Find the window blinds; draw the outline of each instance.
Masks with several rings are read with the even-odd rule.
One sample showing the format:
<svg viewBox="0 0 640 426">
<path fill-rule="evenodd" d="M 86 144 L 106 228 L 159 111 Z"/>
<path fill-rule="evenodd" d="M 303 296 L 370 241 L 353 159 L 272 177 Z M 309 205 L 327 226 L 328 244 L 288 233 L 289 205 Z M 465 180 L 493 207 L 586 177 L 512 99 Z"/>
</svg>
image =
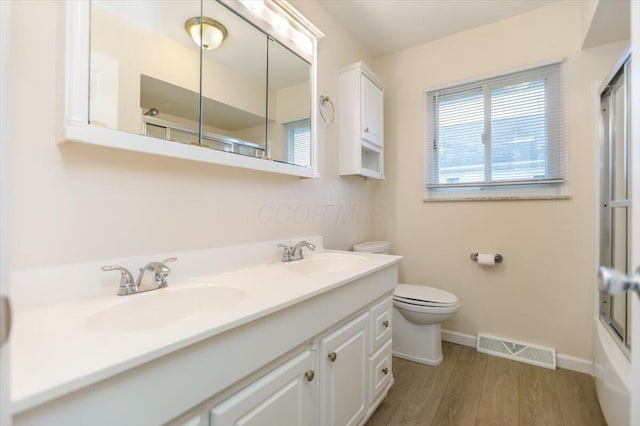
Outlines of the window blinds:
<svg viewBox="0 0 640 426">
<path fill-rule="evenodd" d="M 561 184 L 566 178 L 565 88 L 563 79 L 562 62 L 479 81 L 427 92 L 427 137 L 428 158 L 427 188 Z"/>
<path fill-rule="evenodd" d="M 311 167 L 311 138 L 310 119 L 303 119 L 286 124 L 288 139 L 289 163 L 305 167 Z"/>
</svg>

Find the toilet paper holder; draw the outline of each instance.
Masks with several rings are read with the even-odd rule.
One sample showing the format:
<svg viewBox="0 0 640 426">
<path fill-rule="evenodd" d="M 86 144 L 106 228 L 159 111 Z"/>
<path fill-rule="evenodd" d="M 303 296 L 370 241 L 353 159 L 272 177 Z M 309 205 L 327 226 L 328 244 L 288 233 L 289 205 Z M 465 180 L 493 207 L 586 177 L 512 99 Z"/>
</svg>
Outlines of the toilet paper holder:
<svg viewBox="0 0 640 426">
<path fill-rule="evenodd" d="M 496 263 L 502 263 L 503 261 L 504 260 L 502 255 L 500 254 L 495 254 L 494 259 Z M 472 252 L 470 255 L 470 259 L 475 262 L 477 262 L 479 253 L 477 252 Z"/>
</svg>

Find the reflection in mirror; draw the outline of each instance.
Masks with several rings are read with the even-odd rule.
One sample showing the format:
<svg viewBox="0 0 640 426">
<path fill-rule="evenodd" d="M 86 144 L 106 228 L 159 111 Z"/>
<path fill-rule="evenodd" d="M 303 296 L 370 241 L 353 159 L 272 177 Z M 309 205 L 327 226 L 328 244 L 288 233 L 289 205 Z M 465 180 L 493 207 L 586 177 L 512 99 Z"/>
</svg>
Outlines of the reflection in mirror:
<svg viewBox="0 0 640 426">
<path fill-rule="evenodd" d="M 310 64 L 283 46 L 278 42 L 270 38 L 268 45 L 269 64 L 268 79 L 268 96 L 269 102 L 268 111 L 269 125 L 268 142 L 270 157 L 274 160 L 311 168 L 311 89 L 310 84 L 311 68 Z"/>
<path fill-rule="evenodd" d="M 203 129 L 203 144 L 214 148 L 257 157 L 265 157 L 266 139 L 266 111 L 267 93 L 266 89 L 267 37 L 268 36 L 216 1 L 206 0 L 203 4 L 203 16 L 211 18 L 221 23 L 229 34 L 220 47 L 216 49 L 203 51 L 202 87 L 203 99 L 202 113 Z M 219 144 L 224 143 L 222 147 L 210 144 L 210 137 Z"/>
<path fill-rule="evenodd" d="M 186 144 L 194 145 L 311 168 L 311 65 L 299 56 L 216 0 L 91 0 L 91 36 L 89 124 Z"/>
<path fill-rule="evenodd" d="M 92 0 L 91 5 L 91 47 L 89 117 L 90 124 L 139 134 L 147 131 L 149 135 L 184 143 L 199 144 L 199 121 L 200 105 L 198 97 L 200 82 L 200 50 L 185 31 L 184 23 L 189 17 L 200 16 L 200 0 L 126 1 Z M 154 123 L 178 123 L 180 128 L 170 132 L 165 124 L 158 127 L 144 126 L 147 121 Z M 163 82 L 167 92 L 149 96 L 150 92 L 159 89 Z M 188 96 L 193 92 L 197 96 Z"/>
</svg>

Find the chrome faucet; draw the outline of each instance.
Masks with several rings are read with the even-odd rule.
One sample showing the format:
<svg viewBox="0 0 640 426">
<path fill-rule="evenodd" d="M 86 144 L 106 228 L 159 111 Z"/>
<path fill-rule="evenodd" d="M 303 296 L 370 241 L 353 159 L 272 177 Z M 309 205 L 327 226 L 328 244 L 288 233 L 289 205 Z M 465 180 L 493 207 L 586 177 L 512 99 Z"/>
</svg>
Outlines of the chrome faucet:
<svg viewBox="0 0 640 426">
<path fill-rule="evenodd" d="M 126 268 L 115 265 L 103 266 L 102 271 L 111 271 L 116 270 L 121 272 L 121 276 L 119 288 L 117 294 L 120 296 L 129 295 L 167 287 L 167 277 L 170 272 L 170 268 L 165 264 L 178 260 L 175 257 L 166 259 L 161 262 L 152 262 L 141 268 L 137 280 L 134 282 L 132 274 Z"/>
<path fill-rule="evenodd" d="M 278 244 L 278 246 L 284 249 L 282 258 L 282 262 L 288 262 L 300 260 L 304 258 L 302 251 L 302 248 L 305 247 L 313 251 L 317 248 L 312 244 L 306 241 L 302 241 L 294 246 L 290 247 L 284 244 Z"/>
</svg>

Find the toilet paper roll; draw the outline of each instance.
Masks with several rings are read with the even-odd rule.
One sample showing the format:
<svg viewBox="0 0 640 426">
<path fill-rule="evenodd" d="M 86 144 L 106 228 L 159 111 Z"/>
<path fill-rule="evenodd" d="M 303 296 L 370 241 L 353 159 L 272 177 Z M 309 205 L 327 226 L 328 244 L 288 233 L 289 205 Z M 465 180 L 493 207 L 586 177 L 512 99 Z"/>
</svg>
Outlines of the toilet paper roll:
<svg viewBox="0 0 640 426">
<path fill-rule="evenodd" d="M 494 266 L 495 264 L 495 255 L 493 254 L 478 254 L 477 261 L 478 264 L 486 266 Z"/>
</svg>

